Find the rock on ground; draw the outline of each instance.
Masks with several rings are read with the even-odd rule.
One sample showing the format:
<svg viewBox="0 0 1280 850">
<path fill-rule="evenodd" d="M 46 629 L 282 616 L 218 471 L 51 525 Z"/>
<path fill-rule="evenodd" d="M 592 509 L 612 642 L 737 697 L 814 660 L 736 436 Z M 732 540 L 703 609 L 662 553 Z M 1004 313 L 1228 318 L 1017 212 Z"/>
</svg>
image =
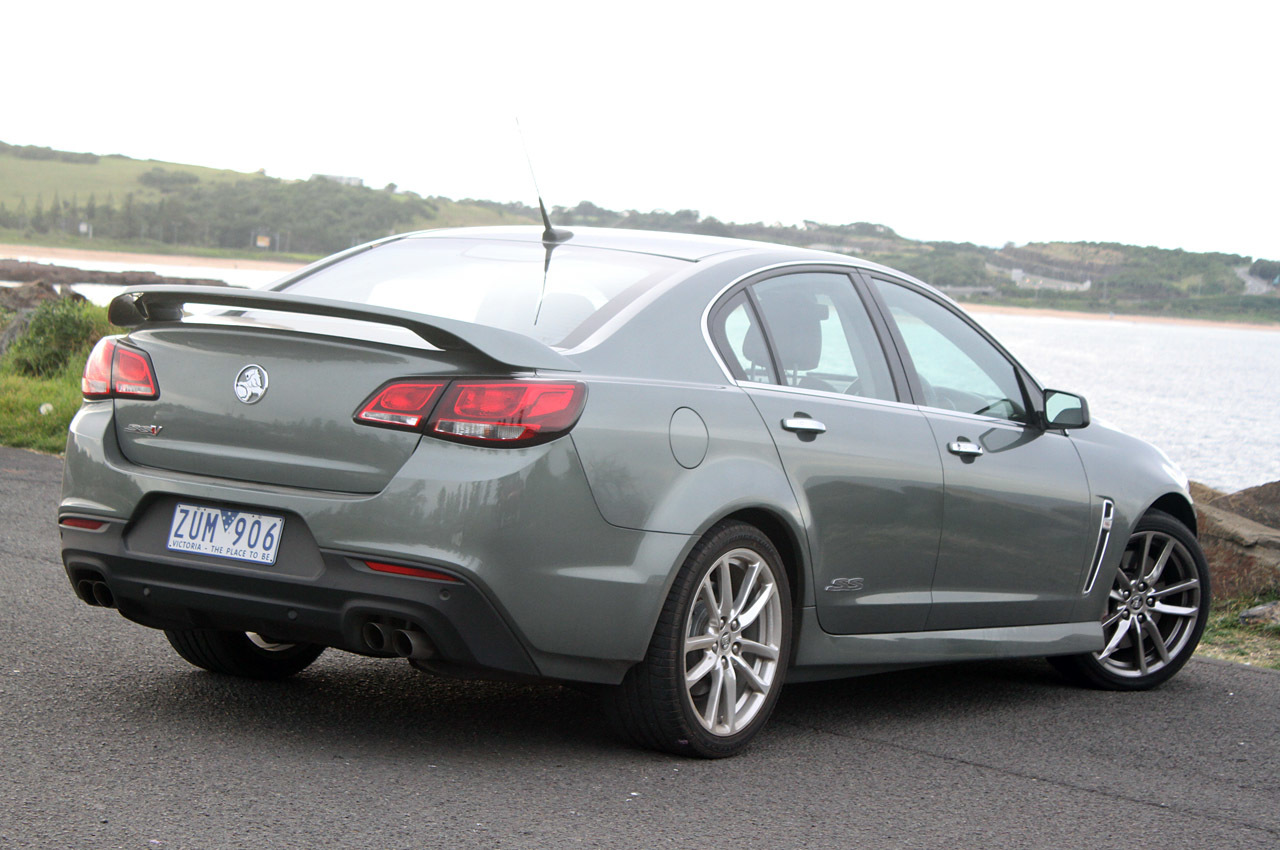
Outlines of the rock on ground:
<svg viewBox="0 0 1280 850">
<path fill-rule="evenodd" d="M 1210 565 L 1213 591 L 1219 598 L 1270 591 L 1280 588 L 1280 482 L 1273 482 L 1227 495 L 1196 483 L 1192 484 L 1192 494 L 1196 502 L 1200 541 Z"/>
</svg>

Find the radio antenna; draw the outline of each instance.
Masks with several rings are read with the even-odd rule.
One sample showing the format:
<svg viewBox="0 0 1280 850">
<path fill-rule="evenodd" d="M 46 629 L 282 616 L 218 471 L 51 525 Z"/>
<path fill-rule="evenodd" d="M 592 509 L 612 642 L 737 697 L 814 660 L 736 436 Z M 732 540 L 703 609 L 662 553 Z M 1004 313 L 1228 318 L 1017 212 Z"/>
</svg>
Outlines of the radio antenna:
<svg viewBox="0 0 1280 850">
<path fill-rule="evenodd" d="M 536 175 L 529 152 L 518 117 L 516 117 L 516 126 L 533 182 L 544 227 L 541 240 L 545 249 L 543 277 L 533 324 L 537 326 L 545 296 L 550 263 L 554 249 L 573 236 L 572 232 L 553 228 L 537 182 Z"/>
<path fill-rule="evenodd" d="M 573 234 L 569 231 L 555 229 L 552 225 L 544 202 L 542 197 L 529 151 L 518 117 L 515 121 L 517 130 L 530 172 L 535 191 L 544 228 L 541 241 L 550 248 L 571 238 Z M 550 259 L 550 250 L 546 258 L 548 266 Z"/>
</svg>

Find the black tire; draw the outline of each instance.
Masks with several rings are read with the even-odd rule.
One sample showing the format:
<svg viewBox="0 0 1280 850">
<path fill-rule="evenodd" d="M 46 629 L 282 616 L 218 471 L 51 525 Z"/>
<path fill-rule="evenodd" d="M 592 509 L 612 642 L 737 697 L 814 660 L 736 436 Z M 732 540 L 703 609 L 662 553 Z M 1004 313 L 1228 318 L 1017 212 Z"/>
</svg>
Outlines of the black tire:
<svg viewBox="0 0 1280 850">
<path fill-rule="evenodd" d="M 639 746 L 686 756 L 721 758 L 741 753 L 767 723 L 785 679 L 791 646 L 792 620 L 790 588 L 780 555 L 769 539 L 753 526 L 724 521 L 711 529 L 694 548 L 679 571 L 662 611 L 645 659 L 629 670 L 622 683 L 604 694 L 605 709 L 618 733 Z M 725 693 L 733 694 L 733 710 L 726 709 Z M 703 671 L 693 684 L 686 684 L 688 674 Z M 719 590 L 727 579 L 730 594 Z"/>
<path fill-rule="evenodd" d="M 281 679 L 295 674 L 306 668 L 320 656 L 326 647 L 307 643 L 275 643 L 247 633 L 204 629 L 185 629 L 181 630 L 165 630 L 165 635 L 172 646 L 183 659 L 196 666 L 212 672 L 253 679 Z"/>
<path fill-rule="evenodd" d="M 1153 509 L 1136 524 L 1111 587 L 1102 623 L 1107 646 L 1098 652 L 1048 658 L 1052 665 L 1077 684 L 1101 689 L 1133 691 L 1154 688 L 1174 676 L 1192 656 L 1205 626 L 1210 606 L 1210 583 L 1208 566 L 1202 550 L 1190 529 L 1172 516 Z"/>
</svg>

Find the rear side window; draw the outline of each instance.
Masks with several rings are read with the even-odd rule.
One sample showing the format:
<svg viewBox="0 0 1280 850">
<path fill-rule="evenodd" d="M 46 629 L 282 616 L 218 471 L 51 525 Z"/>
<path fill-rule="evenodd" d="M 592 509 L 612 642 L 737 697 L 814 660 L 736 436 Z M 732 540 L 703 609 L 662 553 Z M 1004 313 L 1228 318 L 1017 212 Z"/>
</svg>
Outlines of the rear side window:
<svg viewBox="0 0 1280 850">
<path fill-rule="evenodd" d="M 739 381 L 770 384 L 883 400 L 897 400 L 888 365 L 871 321 L 848 275 L 838 273 L 808 272 L 771 277 L 736 294 L 719 309 L 709 324 L 712 337 L 732 375 Z"/>
<path fill-rule="evenodd" d="M 723 309 L 713 331 L 719 348 L 730 355 L 729 367 L 737 379 L 758 383 L 777 384 L 777 378 L 761 327 L 744 293 L 737 293 Z"/>
<path fill-rule="evenodd" d="M 286 287 L 291 294 L 344 300 L 465 321 L 517 332 L 551 345 L 570 347 L 655 284 L 689 265 L 673 258 L 561 244 L 549 253 L 541 243 L 443 238 L 407 238 L 382 245 L 319 270 Z"/>
<path fill-rule="evenodd" d="M 772 278 L 755 285 L 753 291 L 783 373 L 783 383 L 793 387 L 887 400 L 897 400 L 884 355 L 868 316 L 847 275 L 832 273 L 801 273 Z"/>
</svg>

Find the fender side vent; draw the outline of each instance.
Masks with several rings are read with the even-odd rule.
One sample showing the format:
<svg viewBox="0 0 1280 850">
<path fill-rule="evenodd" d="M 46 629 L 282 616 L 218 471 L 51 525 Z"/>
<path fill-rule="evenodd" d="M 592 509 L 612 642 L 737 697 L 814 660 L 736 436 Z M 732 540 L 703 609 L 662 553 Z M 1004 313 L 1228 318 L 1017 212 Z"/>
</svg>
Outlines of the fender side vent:
<svg viewBox="0 0 1280 850">
<path fill-rule="evenodd" d="M 1102 513 L 1094 557 L 1082 593 L 1087 596 L 1093 589 L 1102 563 L 1104 559 L 1109 541 L 1114 517 L 1114 502 L 1109 499 L 1104 499 L 1102 507 Z"/>
</svg>

